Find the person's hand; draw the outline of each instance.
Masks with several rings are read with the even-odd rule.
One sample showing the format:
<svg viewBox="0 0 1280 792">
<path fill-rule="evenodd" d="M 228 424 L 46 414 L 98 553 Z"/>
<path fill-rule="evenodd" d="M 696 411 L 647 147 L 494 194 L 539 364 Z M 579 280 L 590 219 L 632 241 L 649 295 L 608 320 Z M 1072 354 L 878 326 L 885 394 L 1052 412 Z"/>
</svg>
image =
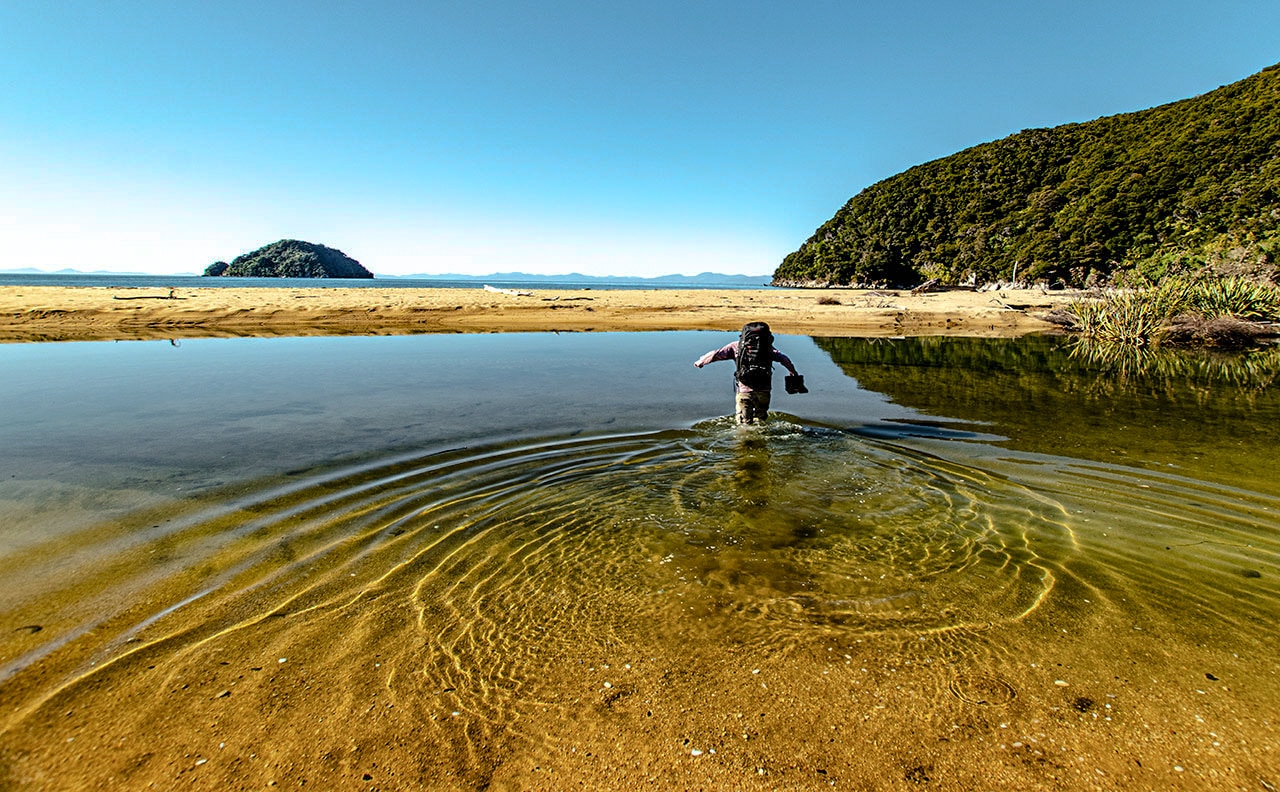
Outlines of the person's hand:
<svg viewBox="0 0 1280 792">
<path fill-rule="evenodd" d="M 703 367 L 703 365 L 700 361 L 696 361 L 692 364 L 697 368 L 699 368 L 699 369 Z"/>
</svg>

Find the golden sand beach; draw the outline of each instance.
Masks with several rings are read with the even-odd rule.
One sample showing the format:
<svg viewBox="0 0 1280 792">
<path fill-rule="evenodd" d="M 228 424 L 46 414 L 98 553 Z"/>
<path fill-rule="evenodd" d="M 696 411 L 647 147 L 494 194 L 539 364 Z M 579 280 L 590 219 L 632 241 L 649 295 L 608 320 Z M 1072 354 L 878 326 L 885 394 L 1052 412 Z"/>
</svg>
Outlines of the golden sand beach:
<svg viewBox="0 0 1280 792">
<path fill-rule="evenodd" d="M 949 335 L 1014 336 L 1052 328 L 1043 316 L 1069 303 L 1077 294 L 1039 290 L 945 291 L 914 294 L 910 291 L 828 289 L 710 290 L 533 290 L 516 293 L 452 288 L 136 288 L 0 286 L 0 341 L 110 340 L 234 336 L 368 335 L 451 332 L 733 330 L 750 320 L 767 321 L 777 333 L 846 336 Z"/>
</svg>

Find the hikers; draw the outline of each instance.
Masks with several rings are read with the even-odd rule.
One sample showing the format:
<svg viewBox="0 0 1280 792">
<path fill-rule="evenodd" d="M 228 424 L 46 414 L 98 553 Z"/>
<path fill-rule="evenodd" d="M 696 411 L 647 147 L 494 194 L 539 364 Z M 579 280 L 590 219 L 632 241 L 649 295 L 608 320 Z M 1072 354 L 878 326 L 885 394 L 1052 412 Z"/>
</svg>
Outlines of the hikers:
<svg viewBox="0 0 1280 792">
<path fill-rule="evenodd" d="M 777 360 L 792 374 L 788 379 L 788 392 L 805 392 L 803 380 L 788 357 L 773 346 L 773 336 L 765 322 L 752 322 L 743 327 L 739 339 L 719 349 L 710 351 L 694 362 L 694 366 L 700 368 L 711 362 L 733 359 L 737 364 L 735 372 L 737 421 L 741 424 L 751 424 L 767 420 L 771 392 L 772 363 Z"/>
</svg>

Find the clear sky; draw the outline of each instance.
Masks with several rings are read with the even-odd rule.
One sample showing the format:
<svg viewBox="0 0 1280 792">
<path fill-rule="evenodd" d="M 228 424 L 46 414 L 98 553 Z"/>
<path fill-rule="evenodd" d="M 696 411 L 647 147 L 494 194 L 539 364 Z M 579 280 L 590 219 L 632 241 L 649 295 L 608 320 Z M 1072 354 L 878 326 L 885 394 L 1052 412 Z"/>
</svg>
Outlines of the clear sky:
<svg viewBox="0 0 1280 792">
<path fill-rule="evenodd" d="M 908 167 L 1023 130 L 1133 111 L 1203 93 L 1280 62 L 1280 3 L 1276 0 L 1120 0 L 1044 3 L 1024 0 L 646 1 L 639 2 L 434 0 L 370 2 L 0 0 L 0 267 L 190 273 L 281 238 L 298 238 L 339 248 L 378 274 L 524 272 L 646 275 L 703 272 L 767 274 L 853 194 Z"/>
</svg>

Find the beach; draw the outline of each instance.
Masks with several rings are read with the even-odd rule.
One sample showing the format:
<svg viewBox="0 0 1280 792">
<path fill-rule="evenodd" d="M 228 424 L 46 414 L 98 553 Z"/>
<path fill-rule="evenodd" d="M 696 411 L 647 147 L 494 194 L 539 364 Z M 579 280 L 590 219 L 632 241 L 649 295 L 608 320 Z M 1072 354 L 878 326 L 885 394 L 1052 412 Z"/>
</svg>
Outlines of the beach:
<svg viewBox="0 0 1280 792">
<path fill-rule="evenodd" d="M 484 289 L 434 288 L 137 288 L 0 286 L 0 342 L 153 339 L 211 337 L 417 334 L 421 333 L 560 332 L 680 330 L 735 330 L 747 321 L 767 321 L 776 333 L 839 336 L 959 335 L 1012 337 L 1053 328 L 1044 316 L 1078 298 L 1080 293 L 1035 289 L 988 291 L 949 290 L 915 294 L 906 290 L 807 289 L 732 290 L 668 289 L 640 290 L 553 290 L 488 291 Z"/>
</svg>

